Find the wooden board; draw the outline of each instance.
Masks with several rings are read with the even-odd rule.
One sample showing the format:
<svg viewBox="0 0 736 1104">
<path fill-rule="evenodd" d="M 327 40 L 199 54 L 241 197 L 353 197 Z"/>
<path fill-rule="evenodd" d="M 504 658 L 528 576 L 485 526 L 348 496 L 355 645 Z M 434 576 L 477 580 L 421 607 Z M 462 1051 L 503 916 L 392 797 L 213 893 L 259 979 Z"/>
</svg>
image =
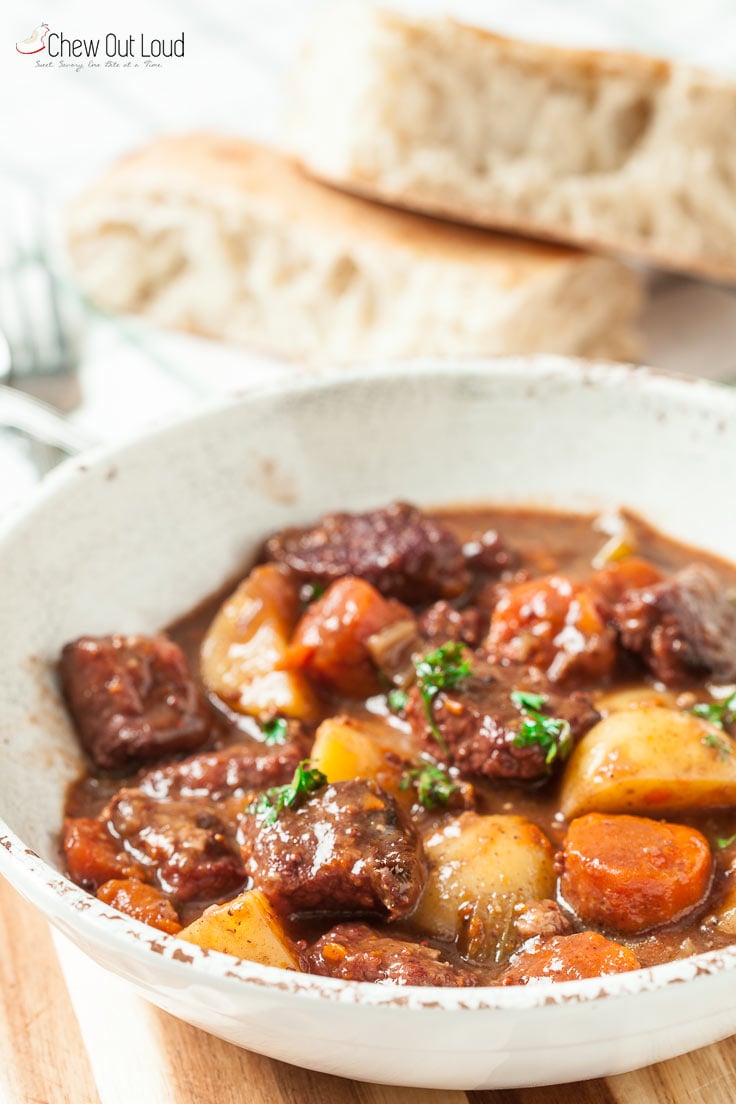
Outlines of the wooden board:
<svg viewBox="0 0 736 1104">
<path fill-rule="evenodd" d="M 473 1092 L 414 1090 L 358 1083 L 294 1068 L 236 1048 L 182 1023 L 137 998 L 123 982 L 108 975 L 50 929 L 40 915 L 0 879 L 0 939 L 5 952 L 0 957 L 0 1101 L 4 1104 L 327 1104 L 682 1104 L 731 1104 L 736 1094 L 736 1038 L 634 1073 L 584 1083 L 532 1089 Z"/>
</svg>

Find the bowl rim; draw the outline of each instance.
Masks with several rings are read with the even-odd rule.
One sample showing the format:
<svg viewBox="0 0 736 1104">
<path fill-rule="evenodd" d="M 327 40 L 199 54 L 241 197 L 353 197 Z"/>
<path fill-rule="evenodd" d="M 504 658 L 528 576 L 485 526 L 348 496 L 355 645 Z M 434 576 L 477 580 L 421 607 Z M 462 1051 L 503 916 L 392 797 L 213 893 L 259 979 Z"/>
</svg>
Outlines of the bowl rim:
<svg viewBox="0 0 736 1104">
<path fill-rule="evenodd" d="M 142 958 L 154 953 L 157 966 L 165 970 L 178 985 L 192 983 L 192 968 L 221 985 L 236 983 L 279 991 L 292 997 L 415 1010 L 492 1011 L 529 1010 L 618 999 L 736 970 L 736 945 L 617 975 L 525 986 L 461 988 L 425 986 L 390 986 L 311 975 L 263 965 L 190 944 L 122 914 L 81 889 L 29 848 L 0 816 L 0 873 L 63 931 L 77 930 L 88 942 Z M 630 364 L 540 354 L 535 356 L 459 357 L 425 357 L 379 364 L 368 361 L 303 377 L 280 377 L 205 403 L 194 412 L 162 419 L 148 428 L 65 461 L 0 521 L 0 544 L 43 509 L 45 501 L 93 470 L 103 469 L 144 444 L 184 432 L 221 414 L 276 397 L 346 389 L 375 380 L 455 375 L 508 377 L 518 384 L 520 376 L 529 386 L 557 380 L 579 387 L 635 388 L 642 394 L 677 397 L 726 418 L 729 404 L 736 413 L 736 390 L 714 381 Z"/>
</svg>

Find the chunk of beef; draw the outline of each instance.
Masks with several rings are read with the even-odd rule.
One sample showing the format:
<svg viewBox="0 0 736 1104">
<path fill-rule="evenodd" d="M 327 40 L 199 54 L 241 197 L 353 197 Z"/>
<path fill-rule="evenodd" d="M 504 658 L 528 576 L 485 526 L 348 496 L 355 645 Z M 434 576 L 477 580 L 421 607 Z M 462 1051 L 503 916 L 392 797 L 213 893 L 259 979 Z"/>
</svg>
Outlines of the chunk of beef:
<svg viewBox="0 0 736 1104">
<path fill-rule="evenodd" d="M 580 691 L 563 695 L 541 677 L 521 671 L 515 681 L 513 671 L 475 662 L 472 673 L 454 688 L 438 692 L 431 703 L 433 720 L 442 740 L 441 745 L 429 724 L 424 700 L 416 687 L 411 690 L 405 712 L 415 735 L 434 757 L 456 766 L 464 777 L 527 782 L 541 781 L 548 777 L 553 766 L 565 757 L 576 741 L 601 718 L 589 697 Z M 569 734 L 536 741 L 525 736 L 525 714 L 511 699 L 514 690 L 544 695 L 540 713 L 569 724 Z M 558 745 L 553 755 L 552 744 Z"/>
<path fill-rule="evenodd" d="M 139 780 L 139 787 L 144 793 L 159 799 L 211 799 L 220 801 L 272 786 L 287 783 L 301 760 L 308 754 L 309 741 L 300 723 L 292 720 L 288 722 L 286 741 L 282 744 L 270 746 L 255 740 L 226 746 L 219 750 L 200 753 L 178 762 L 149 771 Z"/>
<path fill-rule="evenodd" d="M 226 823 L 212 811 L 197 802 L 158 800 L 137 789 L 123 788 L 112 800 L 103 816 L 114 836 L 120 840 L 125 849 L 158 883 L 165 892 L 180 901 L 215 899 L 242 886 L 246 878 L 243 862 Z"/>
<path fill-rule="evenodd" d="M 265 545 L 265 558 L 283 563 L 305 581 L 325 585 L 345 575 L 357 576 L 369 582 L 383 594 L 413 604 L 459 595 L 468 585 L 469 575 L 459 542 L 450 531 L 407 503 L 396 503 L 389 506 L 359 514 L 338 513 L 324 516 L 314 528 L 284 530 L 268 539 Z"/>
<path fill-rule="evenodd" d="M 101 885 L 113 879 L 143 878 L 145 874 L 141 866 L 130 857 L 118 841 L 111 836 L 104 824 L 95 819 L 87 817 L 67 818 L 64 822 L 62 837 L 62 848 L 68 873 L 76 884 L 91 892 L 96 892 Z"/>
<path fill-rule="evenodd" d="M 423 944 L 382 934 L 361 922 L 337 924 L 309 949 L 306 960 L 309 972 L 348 980 L 423 986 L 474 986 L 477 978 L 469 971 L 442 961 L 439 950 Z"/>
<path fill-rule="evenodd" d="M 432 605 L 420 616 L 418 624 L 421 633 L 429 644 L 429 649 L 438 647 L 449 641 L 458 641 L 466 644 L 472 648 L 477 648 L 481 643 L 488 629 L 488 615 L 486 611 L 474 606 L 470 606 L 463 610 L 457 610 L 446 600 L 440 600 Z"/>
<path fill-rule="evenodd" d="M 573 929 L 571 920 L 554 900 L 548 899 L 530 901 L 515 921 L 516 932 L 522 940 L 538 937 L 549 937 L 569 934 Z"/>
<path fill-rule="evenodd" d="M 265 824 L 257 814 L 244 817 L 239 831 L 248 874 L 281 914 L 297 912 L 377 913 L 397 918 L 414 910 L 426 880 L 426 864 L 419 835 L 394 799 L 373 782 L 355 780 L 328 785 L 299 806 L 282 810 L 274 824 Z"/>
<path fill-rule="evenodd" d="M 465 543 L 462 550 L 468 565 L 474 571 L 485 574 L 497 575 L 513 569 L 518 561 L 518 556 L 505 542 L 499 533 L 494 529 L 489 529 L 479 537 Z"/>
<path fill-rule="evenodd" d="M 602 679 L 610 675 L 617 661 L 616 634 L 606 621 L 599 608 L 596 594 L 588 587 L 559 574 L 527 581 L 510 588 L 500 599 L 493 612 L 487 642 L 488 657 L 495 662 L 522 663 L 542 670 L 552 682 L 570 684 Z"/>
<path fill-rule="evenodd" d="M 120 768 L 132 762 L 154 759 L 173 752 L 194 750 L 205 742 L 210 731 L 207 713 L 190 673 L 183 651 L 165 636 L 113 636 L 99 638 L 83 637 L 65 646 L 62 652 L 60 670 L 63 691 L 82 743 L 98 767 L 105 769 Z"/>
<path fill-rule="evenodd" d="M 624 647 L 638 655 L 656 678 L 668 685 L 676 685 L 704 673 L 719 681 L 727 682 L 736 678 L 736 607 L 713 570 L 705 565 L 693 564 L 683 569 L 670 578 L 651 586 L 627 592 L 614 607 L 614 622 L 619 631 Z"/>
</svg>

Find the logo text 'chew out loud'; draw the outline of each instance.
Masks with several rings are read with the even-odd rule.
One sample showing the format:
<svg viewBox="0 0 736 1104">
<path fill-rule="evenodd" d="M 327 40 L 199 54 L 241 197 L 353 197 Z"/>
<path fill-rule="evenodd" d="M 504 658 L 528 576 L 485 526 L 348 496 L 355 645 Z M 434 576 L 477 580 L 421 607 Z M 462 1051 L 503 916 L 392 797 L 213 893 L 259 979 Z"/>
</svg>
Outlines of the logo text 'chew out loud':
<svg viewBox="0 0 736 1104">
<path fill-rule="evenodd" d="M 117 59 L 144 59 L 177 58 L 184 57 L 184 33 L 177 37 L 163 38 L 134 34 L 122 36 L 110 32 L 103 37 L 93 38 L 83 38 L 69 37 L 62 32 L 52 32 L 46 36 L 46 48 L 48 57 L 68 59 L 96 59 L 101 57 Z"/>
</svg>

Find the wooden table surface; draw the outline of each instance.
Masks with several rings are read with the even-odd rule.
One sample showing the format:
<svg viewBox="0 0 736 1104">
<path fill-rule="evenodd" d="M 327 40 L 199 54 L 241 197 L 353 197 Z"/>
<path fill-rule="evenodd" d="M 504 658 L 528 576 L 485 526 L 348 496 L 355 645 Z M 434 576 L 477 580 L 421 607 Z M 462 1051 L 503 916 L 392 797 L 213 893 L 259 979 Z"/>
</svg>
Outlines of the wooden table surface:
<svg viewBox="0 0 736 1104">
<path fill-rule="evenodd" d="M 135 996 L 123 982 L 111 977 L 51 931 L 43 918 L 0 879 L 0 942 L 5 949 L 0 958 L 0 1103 L 5 1104 L 656 1104 L 731 1104 L 736 1098 L 736 1038 L 634 1073 L 577 1084 L 532 1089 L 471 1092 L 416 1090 L 359 1083 L 295 1068 L 234 1047 L 178 1021 Z"/>
</svg>

